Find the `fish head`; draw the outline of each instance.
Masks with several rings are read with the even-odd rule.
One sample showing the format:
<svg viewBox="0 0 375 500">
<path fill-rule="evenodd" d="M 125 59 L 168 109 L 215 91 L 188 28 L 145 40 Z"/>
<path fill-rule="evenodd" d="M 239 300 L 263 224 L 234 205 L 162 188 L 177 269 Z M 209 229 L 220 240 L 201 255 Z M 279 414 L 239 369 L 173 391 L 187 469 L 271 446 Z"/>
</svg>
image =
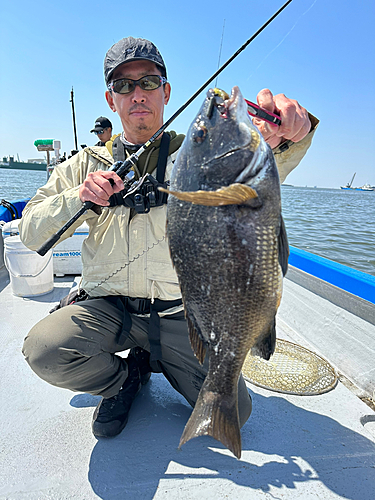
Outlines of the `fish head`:
<svg viewBox="0 0 375 500">
<path fill-rule="evenodd" d="M 239 88 L 235 85 L 230 96 L 220 89 L 210 89 L 196 117 L 190 126 L 178 156 L 176 168 L 172 175 L 172 184 L 175 188 L 186 191 L 203 190 L 212 190 L 238 182 L 246 183 L 249 178 L 257 176 L 262 166 L 262 161 L 256 161 L 260 154 L 265 153 L 268 147 L 256 126 L 252 122 L 249 116 L 246 103 Z"/>
</svg>

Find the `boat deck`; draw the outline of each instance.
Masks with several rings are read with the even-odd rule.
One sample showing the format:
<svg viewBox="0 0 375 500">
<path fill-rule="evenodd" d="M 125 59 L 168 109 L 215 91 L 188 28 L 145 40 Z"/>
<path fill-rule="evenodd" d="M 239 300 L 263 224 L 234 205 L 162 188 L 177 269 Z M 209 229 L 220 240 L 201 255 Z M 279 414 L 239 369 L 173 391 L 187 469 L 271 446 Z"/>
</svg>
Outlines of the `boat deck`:
<svg viewBox="0 0 375 500">
<path fill-rule="evenodd" d="M 285 395 L 248 384 L 253 400 L 253 413 L 242 430 L 242 458 L 238 460 L 218 442 L 208 437 L 193 439 L 178 450 L 179 440 L 191 409 L 182 397 L 172 389 L 162 374 L 153 374 L 149 383 L 142 390 L 134 404 L 127 426 L 118 438 L 97 440 L 91 433 L 91 417 L 99 398 L 50 386 L 41 380 L 30 370 L 21 353 L 23 340 L 29 329 L 76 284 L 74 276 L 56 278 L 54 291 L 46 295 L 32 298 L 20 298 L 13 295 L 6 272 L 0 270 L 0 295 L 2 355 L 1 360 L 1 405 L 0 409 L 1 435 L 0 500 L 52 500 L 195 499 L 337 499 L 370 500 L 375 499 L 375 412 L 357 396 L 368 396 L 375 385 L 374 361 L 375 347 L 375 326 L 286 278 L 283 300 L 278 316 L 278 337 L 312 349 L 322 355 L 355 384 L 352 391 L 340 381 L 334 390 L 318 396 Z"/>
</svg>

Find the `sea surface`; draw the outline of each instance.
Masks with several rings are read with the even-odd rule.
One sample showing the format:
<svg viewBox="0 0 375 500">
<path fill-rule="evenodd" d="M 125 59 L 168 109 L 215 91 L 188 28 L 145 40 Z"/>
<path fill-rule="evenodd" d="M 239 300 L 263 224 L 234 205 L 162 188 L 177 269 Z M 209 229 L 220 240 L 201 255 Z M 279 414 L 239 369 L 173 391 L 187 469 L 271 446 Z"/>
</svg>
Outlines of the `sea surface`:
<svg viewBox="0 0 375 500">
<path fill-rule="evenodd" d="M 332 189 L 282 186 L 282 210 L 288 236 L 289 244 L 299 248 L 351 267 L 369 274 L 375 275 L 375 191 L 369 192 Z"/>
<path fill-rule="evenodd" d="M 344 190 L 287 186 L 283 185 L 281 189 L 282 195 L 282 209 L 290 245 L 330 259 L 369 274 L 375 275 L 375 192 L 348 191 Z M 42 171 L 26 171 L 0 169 L 0 198 L 9 201 L 32 197 L 36 192 L 37 188 L 46 182 L 46 173 Z"/>
</svg>

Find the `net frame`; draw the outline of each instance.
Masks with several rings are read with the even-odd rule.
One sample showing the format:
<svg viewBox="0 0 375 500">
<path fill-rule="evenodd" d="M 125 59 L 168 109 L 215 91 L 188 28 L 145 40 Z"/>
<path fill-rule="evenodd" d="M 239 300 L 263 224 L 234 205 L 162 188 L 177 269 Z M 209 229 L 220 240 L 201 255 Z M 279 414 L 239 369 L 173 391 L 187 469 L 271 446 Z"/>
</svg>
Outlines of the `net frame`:
<svg viewBox="0 0 375 500">
<path fill-rule="evenodd" d="M 246 380 L 251 383 L 262 388 L 286 394 L 309 396 L 322 394 L 334 389 L 338 381 L 338 377 L 334 368 L 323 358 L 317 354 L 303 347 L 283 339 L 277 339 L 275 351 L 269 361 L 253 355 L 249 352 L 245 360 L 242 370 L 243 375 Z"/>
</svg>

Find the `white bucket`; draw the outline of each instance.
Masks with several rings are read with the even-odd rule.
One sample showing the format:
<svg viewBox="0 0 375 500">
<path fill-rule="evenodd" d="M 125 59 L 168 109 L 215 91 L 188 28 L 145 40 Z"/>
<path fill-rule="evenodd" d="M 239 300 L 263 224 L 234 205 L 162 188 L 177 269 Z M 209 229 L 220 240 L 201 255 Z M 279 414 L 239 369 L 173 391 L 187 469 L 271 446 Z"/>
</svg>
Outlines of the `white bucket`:
<svg viewBox="0 0 375 500">
<path fill-rule="evenodd" d="M 57 276 L 63 276 L 67 274 L 81 275 L 82 273 L 81 248 L 84 240 L 89 234 L 89 228 L 86 222 L 83 222 L 83 224 L 75 230 L 73 236 L 59 243 L 52 249 L 54 274 Z M 2 225 L 2 235 L 4 240 L 11 236 L 18 235 L 19 231 L 18 226 L 21 219 L 16 219 Z"/>
<path fill-rule="evenodd" d="M 52 252 L 50 249 L 43 258 L 35 252 L 27 248 L 21 241 L 19 236 L 10 236 L 4 239 L 4 250 L 5 264 L 9 272 L 12 289 L 14 295 L 22 297 L 26 297 L 45 294 L 53 290 L 53 267 Z"/>
</svg>

